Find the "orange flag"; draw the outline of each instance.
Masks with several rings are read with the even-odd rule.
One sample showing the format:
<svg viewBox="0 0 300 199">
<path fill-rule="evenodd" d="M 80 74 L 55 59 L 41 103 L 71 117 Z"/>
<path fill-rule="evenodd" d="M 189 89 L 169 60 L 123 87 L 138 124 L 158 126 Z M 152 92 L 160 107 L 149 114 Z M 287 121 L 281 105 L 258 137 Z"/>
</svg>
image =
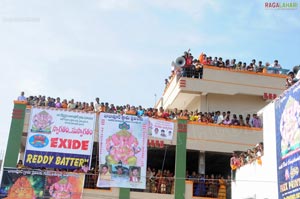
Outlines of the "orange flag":
<svg viewBox="0 0 300 199">
<path fill-rule="evenodd" d="M 202 52 L 199 56 L 198 60 L 199 60 L 200 63 L 202 63 L 204 58 L 203 57 L 204 53 Z"/>
</svg>

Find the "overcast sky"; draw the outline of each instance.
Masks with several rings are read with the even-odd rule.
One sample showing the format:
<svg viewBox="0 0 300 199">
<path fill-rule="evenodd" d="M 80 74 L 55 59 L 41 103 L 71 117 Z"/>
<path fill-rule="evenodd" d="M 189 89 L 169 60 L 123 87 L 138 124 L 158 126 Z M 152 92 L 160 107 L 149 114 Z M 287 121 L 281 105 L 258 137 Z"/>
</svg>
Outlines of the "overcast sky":
<svg viewBox="0 0 300 199">
<path fill-rule="evenodd" d="M 299 64 L 300 50 L 300 6 L 293 10 L 265 9 L 265 1 L 254 1 L 178 0 L 148 0 L 92 0 L 86 1 L 80 0 L 45 0 L 41 1 L 37 0 L 16 1 L 12 0 L 0 0 L 0 64 L 2 71 L 0 75 L 0 86 L 1 90 L 0 105 L 0 118 L 1 148 L 9 131 L 13 106 L 13 100 L 17 98 L 21 91 L 25 91 L 25 95 L 43 95 L 89 102 L 94 101 L 95 97 L 100 97 L 101 101 L 121 105 L 125 104 L 140 105 L 144 107 L 153 107 L 155 101 L 162 95 L 164 88 L 164 79 L 170 75 L 171 62 L 190 48 L 192 53 L 196 58 L 202 52 L 212 56 L 220 56 L 224 59 L 230 59 L 235 58 L 248 63 L 253 59 L 272 62 L 277 58 L 283 67 L 290 68 Z"/>
</svg>

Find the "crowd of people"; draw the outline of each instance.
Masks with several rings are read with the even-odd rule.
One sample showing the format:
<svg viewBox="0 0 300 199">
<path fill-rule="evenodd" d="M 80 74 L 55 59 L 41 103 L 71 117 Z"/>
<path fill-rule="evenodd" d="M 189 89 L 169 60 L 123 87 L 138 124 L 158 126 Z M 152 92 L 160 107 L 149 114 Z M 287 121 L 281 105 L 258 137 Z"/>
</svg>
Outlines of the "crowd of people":
<svg viewBox="0 0 300 199">
<path fill-rule="evenodd" d="M 174 194 L 174 174 L 168 170 L 161 170 L 153 168 L 148 167 L 147 169 L 146 176 L 146 192 L 156 193 L 169 194 Z"/>
<path fill-rule="evenodd" d="M 204 123 L 212 123 L 221 125 L 232 126 L 242 126 L 249 127 L 262 128 L 262 122 L 261 120 L 256 113 L 252 114 L 251 118 L 251 114 L 247 114 L 245 120 L 242 114 L 236 115 L 238 114 L 233 114 L 232 115 L 230 111 L 225 112 L 225 111 L 221 113 L 220 111 L 212 112 L 203 112 L 205 113 L 194 111 L 196 112 L 190 112 L 189 119 L 191 121 L 196 121 Z"/>
<path fill-rule="evenodd" d="M 257 163 L 261 165 L 262 163 L 261 158 L 264 154 L 264 147 L 263 142 L 260 142 L 256 144 L 256 146 L 251 149 L 250 147 L 247 151 L 244 151 L 240 152 L 234 151 L 230 160 L 230 164 L 232 171 L 232 179 L 235 180 L 235 174 L 237 169 L 247 164 L 248 164 L 252 163 L 256 161 Z"/>
<path fill-rule="evenodd" d="M 201 53 L 198 59 L 194 59 L 193 55 L 191 54 L 190 50 L 184 52 L 184 54 L 176 59 L 176 61 L 172 63 L 171 74 L 168 79 L 165 79 L 165 89 L 167 88 L 172 77 L 183 77 L 198 78 L 202 79 L 203 75 L 203 66 L 205 65 L 237 71 L 247 71 L 261 73 L 284 74 L 288 75 L 287 76 L 285 83 L 286 88 L 288 88 L 298 81 L 300 78 L 300 65 L 294 67 L 290 72 L 288 69 L 284 69 L 281 65 L 278 60 L 274 60 L 273 64 L 266 62 L 264 65 L 262 61 L 256 61 L 256 59 L 252 59 L 252 61 L 248 64 L 245 62 L 240 61 L 236 61 L 236 59 L 226 59 L 224 62 L 222 57 L 216 57 L 212 58 L 211 56 L 207 56 L 205 53 Z"/>
<path fill-rule="evenodd" d="M 193 196 L 197 196 L 222 199 L 227 199 L 231 198 L 231 177 L 229 174 L 226 179 L 225 177 L 221 175 L 213 175 L 215 174 L 208 175 L 198 174 L 195 172 L 193 172 L 192 175 L 187 175 L 187 179 L 193 182 Z"/>
<path fill-rule="evenodd" d="M 43 96 L 42 95 L 25 97 L 25 93 L 21 91 L 21 94 L 18 98 L 19 101 L 26 101 L 28 105 L 41 107 L 58 108 L 56 109 L 78 110 L 88 112 L 96 112 L 98 113 L 103 112 L 119 114 L 123 114 L 141 116 L 147 116 L 153 118 L 163 119 L 170 120 L 175 120 L 179 117 L 186 117 L 190 121 L 194 121 L 204 123 L 212 123 L 221 125 L 232 126 L 242 126 L 249 127 L 262 128 L 262 122 L 257 114 L 246 114 L 245 120 L 243 114 L 231 114 L 231 111 L 220 111 L 206 112 L 183 110 L 179 110 L 176 108 L 173 110 L 166 109 L 166 111 L 163 107 L 157 108 L 144 108 L 140 105 L 138 106 L 128 105 L 130 104 L 117 106 L 116 105 L 102 102 L 101 103 L 99 98 L 97 97 L 94 102 L 75 102 L 74 99 L 69 100 L 65 99 L 61 101 L 59 97 L 55 98 Z"/>
<path fill-rule="evenodd" d="M 256 61 L 256 59 L 252 59 L 250 63 L 240 61 L 236 61 L 236 59 L 227 59 L 224 61 L 222 57 L 216 57 L 208 56 L 204 53 L 201 53 L 197 60 L 194 57 L 189 50 L 185 51 L 183 55 L 177 58 L 175 62 L 172 63 L 172 68 L 171 70 L 172 74 L 176 74 L 185 77 L 189 77 L 198 78 L 202 79 L 203 73 L 203 65 L 213 66 L 221 68 L 225 68 L 227 69 L 241 71 L 247 71 L 263 73 L 271 73 L 280 74 L 282 73 L 284 74 L 288 71 L 282 67 L 278 60 L 274 60 L 273 64 L 266 62 L 264 65 L 262 61 Z"/>
</svg>

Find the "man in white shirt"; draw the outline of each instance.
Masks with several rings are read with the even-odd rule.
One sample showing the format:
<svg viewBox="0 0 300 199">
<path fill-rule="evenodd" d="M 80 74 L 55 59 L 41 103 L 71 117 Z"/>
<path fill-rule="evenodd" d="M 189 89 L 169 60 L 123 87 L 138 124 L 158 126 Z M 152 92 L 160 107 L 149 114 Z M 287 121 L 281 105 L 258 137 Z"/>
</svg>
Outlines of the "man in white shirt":
<svg viewBox="0 0 300 199">
<path fill-rule="evenodd" d="M 275 60 L 273 65 L 271 66 L 278 69 L 281 69 L 282 68 L 280 64 L 279 65 L 278 60 Z"/>
<path fill-rule="evenodd" d="M 272 66 L 274 69 L 274 73 L 279 74 L 279 72 L 282 67 L 281 66 L 278 62 L 278 60 L 274 60 L 274 64 Z"/>
<path fill-rule="evenodd" d="M 252 59 L 252 62 L 254 70 L 252 71 L 257 71 L 258 67 L 256 64 L 256 60 L 254 59 Z"/>
<path fill-rule="evenodd" d="M 218 111 L 218 115 L 217 124 L 222 124 L 224 119 L 226 119 L 224 117 L 226 113 L 224 111 L 221 115 L 220 111 Z"/>
<path fill-rule="evenodd" d="M 95 108 L 95 112 L 101 112 L 101 106 L 99 97 L 98 97 L 94 100 L 96 100 L 94 107 Z"/>
<path fill-rule="evenodd" d="M 18 101 L 27 101 L 26 97 L 23 95 L 25 94 L 24 91 L 22 91 L 20 96 L 18 97 Z"/>
<path fill-rule="evenodd" d="M 76 104 L 74 103 L 74 99 L 70 99 L 72 100 L 68 103 L 67 109 L 68 107 L 68 110 L 71 110 L 76 108 Z"/>
</svg>

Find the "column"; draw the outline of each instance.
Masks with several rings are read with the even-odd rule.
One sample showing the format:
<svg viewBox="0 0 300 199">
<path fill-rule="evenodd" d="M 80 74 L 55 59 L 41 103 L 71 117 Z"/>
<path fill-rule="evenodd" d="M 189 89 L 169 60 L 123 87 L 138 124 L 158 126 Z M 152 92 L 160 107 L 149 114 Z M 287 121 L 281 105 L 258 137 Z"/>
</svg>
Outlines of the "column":
<svg viewBox="0 0 300 199">
<path fill-rule="evenodd" d="M 205 172 L 205 151 L 199 151 L 199 158 L 198 162 L 199 160 L 198 165 L 199 165 L 198 168 L 198 173 L 203 174 L 204 176 Z"/>
<path fill-rule="evenodd" d="M 178 128 L 177 133 L 177 142 L 176 146 L 175 163 L 175 199 L 185 199 L 185 190 L 186 160 L 186 150 L 187 130 L 187 118 L 178 118 L 177 121 Z"/>
<path fill-rule="evenodd" d="M 208 112 L 208 103 L 207 96 L 208 98 L 207 93 L 202 93 L 200 96 L 200 104 L 199 111 L 204 112 Z"/>
<path fill-rule="evenodd" d="M 23 132 L 25 113 L 26 109 L 26 104 L 28 103 L 21 101 L 14 101 L 14 107 L 12 117 L 11 125 L 8 139 L 5 157 L 4 163 L 4 167 L 15 167 L 17 163 L 20 149 L 21 145 L 22 134 Z"/>
<path fill-rule="evenodd" d="M 130 188 L 119 188 L 119 199 L 130 199 Z"/>
</svg>

